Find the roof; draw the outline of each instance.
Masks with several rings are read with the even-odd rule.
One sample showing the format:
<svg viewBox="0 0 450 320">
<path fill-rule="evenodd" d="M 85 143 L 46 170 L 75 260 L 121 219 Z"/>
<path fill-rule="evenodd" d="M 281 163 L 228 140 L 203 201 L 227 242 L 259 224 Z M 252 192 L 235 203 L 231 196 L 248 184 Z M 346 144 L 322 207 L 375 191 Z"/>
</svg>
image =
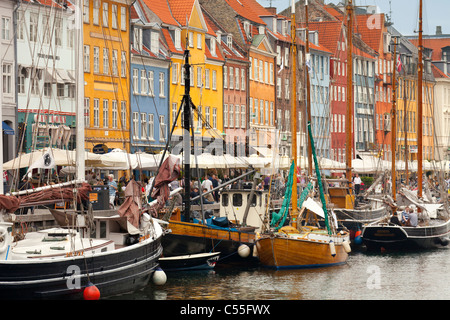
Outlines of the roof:
<svg viewBox="0 0 450 320">
<path fill-rule="evenodd" d="M 267 11 L 258 2 L 254 0 L 225 0 L 230 7 L 239 15 L 244 18 L 257 24 L 266 25 L 264 21 L 260 18 L 259 13 L 264 9 L 265 11 L 265 15 L 267 15 Z"/>
<path fill-rule="evenodd" d="M 449 76 L 448 76 L 443 72 L 436 66 L 433 63 L 432 66 L 431 66 L 433 74 L 435 78 L 448 78 L 446 79 L 450 78 Z"/>
<path fill-rule="evenodd" d="M 441 61 L 442 59 L 442 51 L 441 49 L 445 47 L 450 46 L 450 36 L 447 38 L 431 38 L 423 36 L 423 46 L 426 48 L 432 49 L 432 55 L 431 57 L 432 61 Z M 414 44 L 417 48 L 418 46 L 418 39 L 409 38 L 410 42 Z"/>
<path fill-rule="evenodd" d="M 179 25 L 172 14 L 171 9 L 168 4 L 168 0 L 139 0 L 146 5 L 146 7 L 161 19 L 162 23 L 170 25 L 177 26 Z"/>
</svg>

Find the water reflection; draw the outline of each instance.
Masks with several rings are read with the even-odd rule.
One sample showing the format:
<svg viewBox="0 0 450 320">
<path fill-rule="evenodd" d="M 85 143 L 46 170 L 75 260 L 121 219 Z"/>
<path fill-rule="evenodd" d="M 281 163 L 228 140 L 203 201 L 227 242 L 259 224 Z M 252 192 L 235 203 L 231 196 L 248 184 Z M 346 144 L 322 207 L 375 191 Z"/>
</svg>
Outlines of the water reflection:
<svg viewBox="0 0 450 320">
<path fill-rule="evenodd" d="M 334 267 L 313 269 L 285 270 L 278 271 L 262 268 L 218 268 L 213 271 L 168 273 L 167 283 L 163 286 L 150 285 L 140 292 L 119 297 L 122 299 L 149 300 L 270 300 L 321 300 L 332 299 L 345 300 L 384 299 L 388 300 L 405 299 L 450 299 L 450 275 L 447 271 L 450 264 L 450 248 L 444 248 L 437 250 L 404 254 L 396 253 L 383 253 L 375 254 L 363 252 L 353 252 L 349 257 L 347 264 Z"/>
</svg>

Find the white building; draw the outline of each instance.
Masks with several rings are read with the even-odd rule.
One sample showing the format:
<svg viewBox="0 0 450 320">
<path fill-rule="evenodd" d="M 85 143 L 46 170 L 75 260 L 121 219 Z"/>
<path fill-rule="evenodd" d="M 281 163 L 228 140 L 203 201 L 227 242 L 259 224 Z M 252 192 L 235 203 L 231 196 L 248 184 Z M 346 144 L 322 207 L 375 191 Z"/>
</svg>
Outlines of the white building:
<svg viewBox="0 0 450 320">
<path fill-rule="evenodd" d="M 3 161 L 5 162 L 13 158 L 15 154 L 15 135 L 17 126 L 16 119 L 16 101 L 15 78 L 16 71 L 15 56 L 14 26 L 13 22 L 15 18 L 13 14 L 16 1 L 8 0 L 0 2 L 0 52 L 2 79 L 2 86 L 0 103 L 2 110 L 3 144 Z"/>
<path fill-rule="evenodd" d="M 73 7 L 69 1 L 54 1 L 49 5 L 44 5 L 34 2 L 23 1 L 19 3 L 17 14 L 16 40 L 17 52 L 17 100 L 19 135 L 19 139 L 24 138 L 22 146 L 19 151 L 29 152 L 33 149 L 47 146 L 50 144 L 61 148 L 70 147 L 71 132 L 75 126 L 76 100 L 75 73 L 75 36 Z"/>
</svg>

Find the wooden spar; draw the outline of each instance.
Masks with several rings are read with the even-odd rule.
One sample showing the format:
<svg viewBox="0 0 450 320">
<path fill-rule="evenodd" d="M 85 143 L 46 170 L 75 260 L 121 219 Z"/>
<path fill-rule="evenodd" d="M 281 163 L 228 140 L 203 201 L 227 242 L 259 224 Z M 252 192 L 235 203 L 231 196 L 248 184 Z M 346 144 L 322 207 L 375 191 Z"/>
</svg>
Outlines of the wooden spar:
<svg viewBox="0 0 450 320">
<path fill-rule="evenodd" d="M 310 99 L 311 95 L 310 90 L 310 77 L 309 72 L 310 71 L 306 70 L 306 114 L 307 122 L 311 123 L 311 103 Z M 305 5 L 305 32 L 306 36 L 305 37 L 305 56 L 307 60 L 310 60 L 309 35 L 309 28 L 308 21 L 309 17 L 308 8 L 308 0 L 306 0 Z M 306 139 L 308 148 L 308 171 L 310 178 L 312 175 L 312 148 L 310 139 Z M 307 130 L 305 130 L 305 131 L 307 135 Z M 309 62 L 312 64 L 312 61 Z"/>
<path fill-rule="evenodd" d="M 392 161 L 391 165 L 392 167 L 392 196 L 394 201 L 396 201 L 396 170 L 395 166 L 396 150 L 396 96 L 396 76 L 397 68 L 396 63 L 397 53 L 396 48 L 397 50 L 397 38 L 395 38 L 394 51 L 394 57 L 393 80 L 392 79 L 393 86 L 393 99 L 391 115 L 391 149 L 392 155 L 391 153 Z"/>
<path fill-rule="evenodd" d="M 409 177 L 408 169 L 408 151 L 407 132 L 407 104 L 406 85 L 406 78 L 404 78 L 403 85 L 404 106 L 404 136 L 405 154 L 405 158 L 404 156 L 405 164 L 405 173 L 406 177 L 405 180 L 408 185 L 408 175 Z"/>
<path fill-rule="evenodd" d="M 353 0 L 348 0 L 347 8 L 347 106 L 345 126 L 346 134 L 346 177 L 350 187 L 351 187 L 352 177 L 352 150 L 353 144 L 352 134 L 352 130 L 353 100 L 353 56 L 352 52 L 353 46 L 352 41 L 353 19 Z M 351 188 L 349 188 L 349 192 L 351 193 Z"/>
<path fill-rule="evenodd" d="M 191 106 L 190 99 L 190 73 L 189 50 L 186 44 L 185 57 L 185 93 L 183 97 L 183 104 L 184 108 L 183 113 L 184 118 L 183 119 L 183 135 L 184 165 L 184 182 L 185 190 L 183 202 L 184 202 L 184 216 L 188 222 L 190 218 L 190 155 L 191 151 L 190 136 L 190 119 L 191 115 L 190 110 Z"/>
<path fill-rule="evenodd" d="M 422 138 L 423 132 L 422 121 L 423 117 L 422 96 L 422 91 L 423 69 L 423 62 L 422 57 L 423 53 L 422 36 L 422 0 L 420 0 L 419 13 L 419 35 L 418 58 L 418 112 L 418 129 L 417 133 L 418 141 L 418 192 L 417 194 L 418 198 L 422 198 L 422 161 L 423 155 Z"/>
<path fill-rule="evenodd" d="M 293 190 L 291 198 L 292 208 L 291 215 L 293 226 L 296 227 L 298 211 L 297 208 L 297 173 L 296 175 L 297 167 L 297 117 L 298 117 L 296 105 L 297 101 L 296 92 L 296 39 L 295 35 L 296 31 L 295 20 L 295 0 L 292 0 L 292 5 L 291 10 L 292 14 L 291 23 L 292 51 L 291 49 L 292 57 L 291 59 L 292 63 L 292 82 L 293 90 L 292 88 L 291 111 L 291 128 L 292 150 L 292 155 L 295 169 L 294 174 L 292 189 Z"/>
</svg>

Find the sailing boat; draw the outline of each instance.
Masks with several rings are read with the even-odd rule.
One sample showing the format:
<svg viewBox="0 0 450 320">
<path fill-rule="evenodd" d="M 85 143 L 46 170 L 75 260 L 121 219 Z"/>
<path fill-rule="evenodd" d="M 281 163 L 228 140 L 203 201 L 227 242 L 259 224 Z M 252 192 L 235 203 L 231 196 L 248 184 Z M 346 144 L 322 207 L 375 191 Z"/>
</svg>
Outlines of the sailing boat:
<svg viewBox="0 0 450 320">
<path fill-rule="evenodd" d="M 23 239 L 17 239 L 14 233 L 14 211 L 21 206 L 27 206 L 50 202 L 71 201 L 83 209 L 82 202 L 87 202 L 91 188 L 87 183 L 83 183 L 85 171 L 84 148 L 80 147 L 84 145 L 84 116 L 83 103 L 84 95 L 82 43 L 82 27 L 77 32 L 77 85 L 77 173 L 78 179 L 72 182 L 24 191 L 25 194 L 0 195 L 0 299 L 83 299 L 96 299 L 135 291 L 147 286 L 153 275 L 160 276 L 161 272 L 157 271 L 159 258 L 162 252 L 161 239 L 164 233 L 158 222 L 141 210 L 141 190 L 134 180 L 127 188 L 128 196 L 123 206 L 111 216 L 96 217 L 89 208 L 87 214 L 78 214 L 65 218 L 71 222 L 67 228 L 54 228 L 22 234 Z M 79 26 L 83 25 L 81 9 L 83 5 L 79 0 L 74 12 Z M 95 239 L 90 236 L 92 230 L 98 230 Z M 100 229 L 106 232 L 106 236 L 100 234 Z M 164 276 L 157 283 L 164 283 Z"/>
<path fill-rule="evenodd" d="M 418 224 L 408 224 L 404 225 L 391 222 L 390 217 L 386 217 L 378 221 L 365 226 L 362 233 L 362 239 L 368 250 L 393 249 L 401 250 L 412 249 L 428 249 L 447 245 L 450 232 L 450 220 L 447 213 L 439 212 L 443 204 L 426 203 L 422 199 L 422 121 L 418 120 L 418 193 L 416 197 L 410 190 L 403 188 L 399 193 L 403 201 L 413 205 L 408 208 L 401 208 L 397 212 L 398 206 L 395 202 L 391 204 L 392 209 L 395 214 L 402 213 L 402 210 L 419 208 L 418 217 Z M 419 27 L 418 88 L 418 119 L 422 119 L 422 100 L 423 62 L 422 57 L 423 53 L 422 38 L 422 0 L 420 0 L 419 9 Z M 393 118 L 392 122 L 393 126 L 392 132 L 394 136 L 396 132 L 395 126 L 396 122 L 395 115 L 395 88 L 394 91 Z M 392 163 L 393 179 L 395 179 L 395 138 L 393 138 L 393 156 Z M 396 192 L 395 183 L 393 183 L 393 200 L 395 201 L 397 196 Z M 395 74 L 396 68 L 394 68 L 394 89 L 395 87 Z"/>
<path fill-rule="evenodd" d="M 199 216 L 191 215 L 191 195 L 190 157 L 191 145 L 191 134 L 193 137 L 193 128 L 191 124 L 191 109 L 193 105 L 190 95 L 190 53 L 187 45 L 184 53 L 185 83 L 185 91 L 179 113 L 183 110 L 183 121 L 184 133 L 183 137 L 184 181 L 183 213 L 180 209 L 170 210 L 168 217 L 160 218 L 169 222 L 166 228 L 166 234 L 162 240 L 163 250 L 163 262 L 171 262 L 171 258 L 180 257 L 182 265 L 194 255 L 198 257 L 203 256 L 207 259 L 212 258 L 202 254 L 220 252 L 220 257 L 216 265 L 226 264 L 235 262 L 247 264 L 252 264 L 258 262 L 252 254 L 254 245 L 256 227 L 244 226 L 231 222 L 225 217 L 217 218 L 213 216 L 208 217 L 202 205 Z M 241 178 L 241 176 L 227 182 L 214 189 L 200 195 L 200 204 L 203 200 L 203 196 Z M 151 191 L 152 199 L 156 196 L 155 192 Z M 254 173 L 253 169 L 244 175 Z M 172 140 L 169 135 L 168 141 Z"/>
<path fill-rule="evenodd" d="M 296 117 L 292 117 L 292 151 L 293 159 L 288 178 L 287 189 L 283 206 L 285 211 L 291 201 L 290 226 L 283 226 L 284 218 L 276 229 L 261 233 L 256 242 L 257 250 L 260 262 L 264 266 L 277 269 L 288 268 L 302 268 L 321 267 L 342 264 L 346 262 L 350 251 L 349 235 L 346 231 L 337 232 L 335 225 L 331 225 L 324 195 L 323 190 L 311 129 L 311 124 L 308 120 L 308 130 L 312 154 L 314 159 L 322 206 L 321 208 L 311 197 L 301 203 L 300 215 L 297 208 L 297 181 L 296 177 L 297 163 L 297 122 Z M 291 33 L 292 41 L 292 57 L 293 83 L 291 114 L 297 114 L 296 105 L 296 74 L 295 61 L 296 57 L 295 16 L 295 4 L 293 0 L 292 5 Z M 300 200 L 307 197 L 311 189 L 311 184 L 303 192 Z M 324 218 L 326 229 L 319 225 L 319 218 Z M 307 13 L 307 0 L 305 6 Z"/>
</svg>

